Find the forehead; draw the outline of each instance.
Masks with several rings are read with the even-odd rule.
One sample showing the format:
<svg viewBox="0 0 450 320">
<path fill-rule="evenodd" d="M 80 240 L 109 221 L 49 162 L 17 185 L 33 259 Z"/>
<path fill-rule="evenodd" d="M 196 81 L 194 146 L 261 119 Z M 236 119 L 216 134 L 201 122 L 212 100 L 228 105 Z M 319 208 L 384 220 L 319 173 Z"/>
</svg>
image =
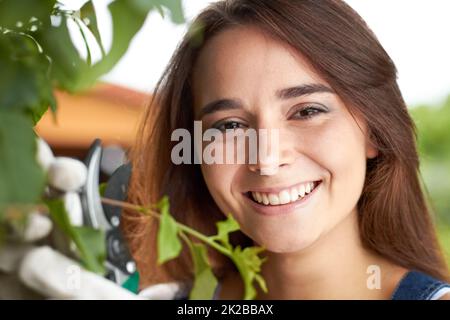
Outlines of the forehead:
<svg viewBox="0 0 450 320">
<path fill-rule="evenodd" d="M 205 100 L 217 98 L 224 96 L 235 96 L 241 94 L 256 94 L 256 92 L 263 92 L 272 93 L 281 88 L 308 83 L 325 83 L 312 69 L 306 60 L 292 47 L 275 39 L 266 33 L 255 27 L 245 26 L 237 26 L 222 32 L 209 40 L 201 51 L 194 67 L 193 76 L 193 92 L 197 105 Z"/>
</svg>

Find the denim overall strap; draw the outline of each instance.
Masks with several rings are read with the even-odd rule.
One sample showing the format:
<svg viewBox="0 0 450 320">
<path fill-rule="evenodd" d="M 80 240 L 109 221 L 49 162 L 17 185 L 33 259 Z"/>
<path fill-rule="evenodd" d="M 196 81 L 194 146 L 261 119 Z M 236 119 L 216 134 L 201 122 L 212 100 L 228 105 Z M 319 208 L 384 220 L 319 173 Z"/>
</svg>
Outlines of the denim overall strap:
<svg viewBox="0 0 450 320">
<path fill-rule="evenodd" d="M 450 289 L 450 284 L 441 281 L 421 272 L 413 270 L 408 272 L 402 279 L 394 292 L 392 296 L 392 300 L 430 300 L 436 292 L 444 288 L 449 287 Z"/>
</svg>

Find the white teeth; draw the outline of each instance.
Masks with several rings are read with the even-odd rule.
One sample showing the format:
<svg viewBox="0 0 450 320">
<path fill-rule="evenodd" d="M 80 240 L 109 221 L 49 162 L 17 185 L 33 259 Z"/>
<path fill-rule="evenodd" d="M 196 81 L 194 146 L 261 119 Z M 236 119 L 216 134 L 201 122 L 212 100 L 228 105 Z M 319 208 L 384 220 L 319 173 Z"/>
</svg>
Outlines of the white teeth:
<svg viewBox="0 0 450 320">
<path fill-rule="evenodd" d="M 299 196 L 302 197 L 305 195 L 305 185 L 302 184 L 299 188 Z"/>
<path fill-rule="evenodd" d="M 309 193 L 311 190 L 310 182 L 309 184 L 308 182 L 305 186 L 305 193 Z"/>
<path fill-rule="evenodd" d="M 301 185 L 300 186 L 287 189 L 281 191 L 277 194 L 271 193 L 255 192 L 251 192 L 252 197 L 256 202 L 261 203 L 265 205 L 281 205 L 296 201 L 300 198 L 304 197 L 307 194 L 311 193 L 314 188 L 314 182 L 309 182 Z"/>
<path fill-rule="evenodd" d="M 264 205 L 268 205 L 270 203 L 267 195 L 263 193 L 262 196 L 262 201 Z"/>
<path fill-rule="evenodd" d="M 273 194 L 269 194 L 268 199 L 269 197 L 269 203 L 272 205 L 276 205 L 280 204 L 280 200 L 278 196 L 279 195 Z"/>
<path fill-rule="evenodd" d="M 291 201 L 290 196 L 290 195 L 289 191 L 285 190 L 284 190 L 280 192 L 279 195 L 280 204 L 286 204 L 290 202 Z"/>
<path fill-rule="evenodd" d="M 298 200 L 299 196 L 298 191 L 296 188 L 292 188 L 290 194 L 291 203 L 292 202 Z"/>
</svg>

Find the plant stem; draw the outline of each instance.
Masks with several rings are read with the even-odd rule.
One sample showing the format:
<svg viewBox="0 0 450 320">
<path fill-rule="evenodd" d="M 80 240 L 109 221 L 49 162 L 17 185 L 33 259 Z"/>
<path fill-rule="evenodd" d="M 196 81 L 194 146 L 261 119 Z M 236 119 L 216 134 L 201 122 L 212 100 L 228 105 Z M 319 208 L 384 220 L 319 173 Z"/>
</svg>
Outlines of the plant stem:
<svg viewBox="0 0 450 320">
<path fill-rule="evenodd" d="M 155 218 L 160 219 L 160 214 L 155 211 L 148 208 L 143 207 L 135 205 L 125 202 L 117 200 L 101 197 L 101 202 L 109 205 L 116 206 L 136 211 L 140 213 L 146 213 Z"/>
<path fill-rule="evenodd" d="M 228 257 L 231 257 L 231 253 L 230 251 L 214 241 L 193 229 L 177 222 L 177 224 L 180 229 L 180 230 L 193 236 L 201 240 L 215 249 Z"/>
<path fill-rule="evenodd" d="M 176 222 L 180 230 L 184 232 L 193 236 L 209 245 L 221 253 L 231 258 L 231 254 L 230 250 L 225 248 L 213 240 L 208 237 L 189 227 L 178 222 Z M 101 202 L 108 205 L 117 206 L 139 212 L 144 212 L 155 218 L 160 219 L 160 214 L 155 211 L 148 208 L 143 207 L 135 205 L 125 202 L 117 200 L 101 197 Z"/>
</svg>

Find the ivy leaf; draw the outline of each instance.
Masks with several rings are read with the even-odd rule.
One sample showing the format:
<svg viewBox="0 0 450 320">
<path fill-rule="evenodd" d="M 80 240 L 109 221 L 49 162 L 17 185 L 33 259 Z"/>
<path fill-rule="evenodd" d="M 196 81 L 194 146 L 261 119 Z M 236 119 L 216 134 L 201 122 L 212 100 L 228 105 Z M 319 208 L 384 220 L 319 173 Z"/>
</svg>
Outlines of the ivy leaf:
<svg viewBox="0 0 450 320">
<path fill-rule="evenodd" d="M 158 247 L 158 263 L 161 264 L 178 256 L 182 249 L 182 245 L 180 240 L 178 236 L 179 229 L 177 223 L 174 219 L 169 212 L 169 201 L 167 196 L 164 196 L 157 205 L 161 213 L 160 218 L 160 224 L 158 232 L 158 237 L 157 241 Z"/>
<path fill-rule="evenodd" d="M 45 200 L 49 209 L 51 218 L 61 230 L 65 234 L 75 243 L 82 263 L 87 270 L 103 275 L 105 273 L 104 262 L 106 255 L 106 249 L 105 236 L 102 230 L 85 227 L 80 227 L 72 226 L 62 200 L 60 199 Z"/>
<path fill-rule="evenodd" d="M 228 215 L 228 219 L 224 221 L 220 221 L 216 223 L 218 231 L 217 235 L 210 237 L 212 240 L 216 240 L 221 242 L 225 247 L 230 248 L 231 248 L 231 246 L 229 242 L 229 233 L 231 233 L 240 229 L 238 222 L 234 219 L 232 215 Z"/>
<path fill-rule="evenodd" d="M 204 244 L 198 243 L 190 244 L 191 255 L 194 263 L 195 280 L 194 281 L 193 287 L 190 293 L 189 299 L 194 300 L 210 300 L 214 297 L 214 292 L 218 282 L 214 274 L 208 261 L 207 254 L 207 249 Z"/>
<path fill-rule="evenodd" d="M 10 204 L 36 204 L 44 190 L 45 182 L 45 177 L 44 173 L 35 160 L 37 147 L 34 133 L 32 129 L 32 123 L 26 115 L 15 112 L 4 110 L 0 108 L 0 208 Z"/>
</svg>

